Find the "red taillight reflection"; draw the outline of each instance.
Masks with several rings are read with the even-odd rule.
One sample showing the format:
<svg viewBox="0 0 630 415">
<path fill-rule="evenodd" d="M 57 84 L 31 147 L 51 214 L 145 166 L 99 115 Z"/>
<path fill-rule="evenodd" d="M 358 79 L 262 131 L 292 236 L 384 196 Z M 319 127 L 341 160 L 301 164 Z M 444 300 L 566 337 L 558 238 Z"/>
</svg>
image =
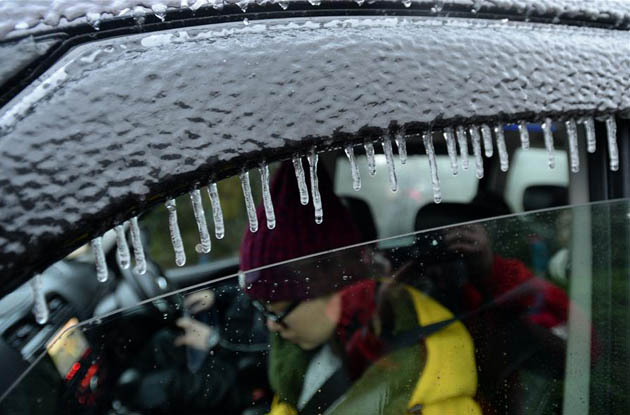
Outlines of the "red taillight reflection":
<svg viewBox="0 0 630 415">
<path fill-rule="evenodd" d="M 98 372 L 98 368 L 99 368 L 98 364 L 92 364 L 88 369 L 85 376 L 84 377 L 81 382 L 80 386 L 84 389 L 85 389 L 89 386 L 90 382 L 94 375 Z"/>
<path fill-rule="evenodd" d="M 75 362 L 70 369 L 66 375 L 66 381 L 69 381 L 74 377 L 81 367 L 81 365 L 79 362 Z"/>
</svg>

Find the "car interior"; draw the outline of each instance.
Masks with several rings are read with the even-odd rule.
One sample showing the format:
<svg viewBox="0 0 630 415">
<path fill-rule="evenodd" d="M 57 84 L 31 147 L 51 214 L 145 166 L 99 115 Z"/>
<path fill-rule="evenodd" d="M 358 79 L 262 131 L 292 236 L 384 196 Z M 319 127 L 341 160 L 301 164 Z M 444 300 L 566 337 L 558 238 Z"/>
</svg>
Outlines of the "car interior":
<svg viewBox="0 0 630 415">
<path fill-rule="evenodd" d="M 138 275 L 117 265 L 112 235 L 104 238 L 111 277 L 106 283 L 99 283 L 94 276 L 94 264 L 87 249 L 73 254 L 49 268 L 43 275 L 43 285 L 51 316 L 45 325 L 37 325 L 31 312 L 31 294 L 27 284 L 0 300 L 0 310 L 12 310 L 0 317 L 2 360 L 11 364 L 2 370 L 2 389 L 5 396 L 0 405 L 4 414 L 14 410 L 30 410 L 37 414 L 47 408 L 69 408 L 74 413 L 132 413 L 136 410 L 166 413 L 174 409 L 189 412 L 251 414 L 265 413 L 271 400 L 266 375 L 267 338 L 260 317 L 248 306 L 233 277 L 238 271 L 238 243 L 221 258 L 208 260 L 201 255 L 183 267 L 159 264 L 150 257 L 147 275 Z M 486 175 L 481 180 L 473 182 L 477 189 L 445 189 L 442 204 L 432 204 L 430 183 L 406 183 L 403 172 L 428 162 L 417 137 L 408 137 L 408 165 L 399 167 L 401 185 L 395 196 L 408 199 L 381 204 L 384 192 L 389 192 L 382 154 L 377 154 L 378 173 L 374 178 L 364 175 L 364 190 L 353 192 L 346 158 L 342 150 L 322 154 L 323 164 L 334 179 L 335 189 L 357 224 L 363 240 L 374 245 L 379 257 L 395 274 L 410 262 L 428 262 L 422 265 L 427 273 L 431 263 L 447 263 L 436 246 L 427 245 L 426 239 L 440 238 L 440 229 L 462 223 L 472 223 L 500 217 L 514 229 L 530 232 L 526 257 L 544 256 L 540 275 L 551 280 L 544 263 L 549 261 L 550 253 L 539 253 L 535 247 L 550 236 L 528 224 L 529 218 L 520 213 L 566 206 L 573 176 L 567 173 L 566 156 L 560 143 L 556 152 L 559 171 L 538 182 L 529 177 L 514 178 L 509 175 L 519 171 L 517 163 L 507 175 L 500 171 L 497 158 L 484 158 Z M 164 367 L 157 375 L 138 364 L 156 352 L 147 349 L 150 338 L 163 328 L 175 328 L 174 321 L 186 312 L 183 302 L 184 295 L 209 284 L 218 297 L 211 317 L 229 333 L 227 321 L 243 320 L 241 334 L 222 340 L 221 349 L 231 369 L 223 388 L 209 382 L 203 399 L 174 402 L 152 402 L 172 369 Z M 378 217 L 395 217 L 402 203 L 409 219 L 403 232 L 379 222 Z M 548 366 L 548 359 L 538 359 L 535 366 L 548 369 L 543 376 L 559 376 L 563 360 L 552 360 L 555 364 Z M 519 151 L 517 134 L 507 130 L 506 137 L 511 159 L 519 163 L 514 154 Z M 520 198 L 511 206 L 506 200 L 508 183 L 521 189 Z M 542 134 L 532 125 L 532 151 L 543 151 Z M 147 229 L 141 218 L 145 246 L 150 247 L 159 229 Z M 449 162 L 443 140 L 435 135 L 439 162 Z M 46 393 L 35 399 L 29 391 L 39 382 L 47 383 Z M 428 176 L 409 171 L 417 182 L 429 181 Z M 189 369 L 200 357 L 188 352 Z M 53 345 L 60 340 L 71 345 L 55 351 Z M 157 208 L 146 216 L 161 215 L 163 224 L 164 209 Z M 362 173 L 366 172 L 364 157 L 359 153 L 359 163 Z M 524 359 L 531 362 L 534 351 L 526 350 Z M 555 136 L 562 143 L 563 133 L 560 127 Z M 195 228 L 181 228 L 195 237 Z M 246 222 L 241 218 L 241 229 L 232 232 L 242 233 Z M 416 277 L 408 282 L 423 285 Z M 67 330 L 81 321 L 80 328 Z"/>
<path fill-rule="evenodd" d="M 330 275 L 329 285 L 337 290 L 364 278 L 374 282 L 377 295 L 396 284 L 445 313 L 418 311 L 419 330 L 402 330 L 386 319 L 381 326 L 386 352 L 421 343 L 419 358 L 428 367 L 426 340 L 460 325 L 470 340 L 473 370 L 447 377 L 453 353 L 432 383 L 437 389 L 460 376 L 474 379 L 470 394 L 482 413 L 590 415 L 630 412 L 630 281 L 627 276 L 630 265 L 630 133 L 622 72 L 609 68 L 593 75 L 585 61 L 619 62 L 630 14 L 594 16 L 583 10 L 565 16 L 561 6 L 524 8 L 520 2 L 453 2 L 445 7 L 442 1 L 348 2 L 319 6 L 319 1 L 299 2 L 285 15 L 289 2 L 227 2 L 199 1 L 180 7 L 157 7 L 150 16 L 128 9 L 101 21 L 88 14 L 80 25 L 40 35 L 24 61 L 14 62 L 0 97 L 0 154 L 17 178 L 0 176 L 0 190 L 24 186 L 22 199 L 8 191 L 0 209 L 28 212 L 41 197 L 46 215 L 0 222 L 0 244 L 9 241 L 1 253 L 7 261 L 0 300 L 0 414 L 176 414 L 263 415 L 281 402 L 271 376 L 274 338 L 271 328 L 309 299 L 294 300 L 278 313 L 249 295 L 248 279 L 268 271 L 302 276 L 309 290 L 311 270 Z M 353 220 L 339 235 L 356 226 L 361 242 L 255 268 L 243 268 L 240 258 L 243 240 L 252 230 L 251 193 L 255 204 L 268 208 L 269 179 L 294 160 L 308 172 L 314 223 L 322 220 L 314 197 L 317 167 Z M 283 415 L 329 414 L 345 404 L 325 383 L 299 411 L 286 410 Z M 378 383 L 348 413 L 368 413 L 379 404 Z M 146 254 L 146 273 L 131 268 L 130 246 L 140 244 Z M 385 358 L 372 366 L 391 374 L 416 366 Z M 81 194 L 56 205 L 55 193 L 76 180 Z M 442 60 L 471 60 L 467 78 L 438 63 Z M 388 318 L 407 305 L 388 299 L 374 306 Z M 521 56 L 555 62 L 559 68 L 540 74 L 536 65 Z M 216 181 L 222 212 L 221 226 L 216 220 L 212 186 Z M 308 241 L 309 233 L 297 226 L 294 245 Z M 204 341 L 195 348 L 181 339 L 192 333 Z M 0 42 L 0 52 L 10 53 L 21 42 Z M 612 32 L 591 39 L 578 28 Z M 43 191 L 37 178 L 60 175 Z M 296 26 L 313 35 L 293 43 Z M 28 143 L 14 151 L 6 143 L 18 137 Z M 406 409 L 408 414 L 423 414 L 425 402 Z M 395 381 L 409 390 L 415 384 L 411 378 Z M 419 90 L 408 94 L 406 82 L 418 82 Z M 439 58 L 417 64 L 415 54 Z M 127 244 L 127 260 L 121 260 L 121 239 Z M 62 88 L 67 79 L 77 83 L 69 93 Z M 577 44 L 569 47 L 561 41 L 563 33 Z M 128 94 L 121 73 L 138 95 Z M 299 188 L 306 179 L 294 167 Z M 18 249 L 26 241 L 33 258 Z M 451 37 L 457 46 L 441 53 Z M 134 219 L 138 218 L 141 235 L 135 234 Z M 277 213 L 284 200 L 273 200 Z M 256 50 L 267 43 L 271 52 Z M 454 154 L 456 125 L 458 154 Z"/>
</svg>

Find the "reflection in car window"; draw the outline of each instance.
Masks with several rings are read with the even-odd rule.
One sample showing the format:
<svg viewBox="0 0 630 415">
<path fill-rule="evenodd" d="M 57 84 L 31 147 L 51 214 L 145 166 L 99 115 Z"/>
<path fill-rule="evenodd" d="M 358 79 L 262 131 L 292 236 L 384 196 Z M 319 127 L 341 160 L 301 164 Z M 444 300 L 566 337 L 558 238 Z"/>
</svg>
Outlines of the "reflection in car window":
<svg viewBox="0 0 630 415">
<path fill-rule="evenodd" d="M 278 219 L 276 230 L 247 233 L 241 249 L 241 273 L 189 290 L 182 291 L 79 325 L 75 334 L 56 337 L 62 343 L 49 348 L 1 403 L 2 412 L 45 412 L 52 409 L 101 413 L 157 412 L 252 413 L 373 413 L 375 407 L 387 413 L 455 408 L 455 413 L 558 413 L 587 396 L 592 414 L 628 406 L 625 382 L 612 380 L 624 377 L 624 365 L 611 364 L 630 350 L 627 336 L 612 328 L 630 326 L 625 308 L 628 298 L 628 250 L 613 248 L 621 236 L 627 239 L 630 205 L 627 200 L 535 212 L 415 233 L 390 249 L 381 244 L 352 245 L 362 236 L 322 175 L 320 191 L 328 215 L 321 226 L 312 221 L 312 208 L 300 206 L 298 192 L 275 182 L 272 190 Z M 75 362 L 64 361 L 64 375 L 51 354 L 66 349 Z M 298 260 L 282 262 L 286 257 L 308 255 Z M 463 204 L 462 210 L 480 207 Z M 569 234 L 554 231 L 569 228 Z"/>
</svg>

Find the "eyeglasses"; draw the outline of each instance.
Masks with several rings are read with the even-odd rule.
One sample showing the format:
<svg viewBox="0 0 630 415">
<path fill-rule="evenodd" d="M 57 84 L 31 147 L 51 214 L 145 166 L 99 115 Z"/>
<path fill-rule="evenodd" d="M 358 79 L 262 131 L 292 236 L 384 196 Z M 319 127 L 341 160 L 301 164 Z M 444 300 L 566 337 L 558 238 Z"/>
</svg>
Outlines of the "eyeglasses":
<svg viewBox="0 0 630 415">
<path fill-rule="evenodd" d="M 302 301 L 297 300 L 289 304 L 289 305 L 283 312 L 279 313 L 274 312 L 267 309 L 260 301 L 256 300 L 252 300 L 253 305 L 262 313 L 265 318 L 274 322 L 286 328 L 287 326 L 284 320 L 294 309 L 300 305 Z"/>
</svg>

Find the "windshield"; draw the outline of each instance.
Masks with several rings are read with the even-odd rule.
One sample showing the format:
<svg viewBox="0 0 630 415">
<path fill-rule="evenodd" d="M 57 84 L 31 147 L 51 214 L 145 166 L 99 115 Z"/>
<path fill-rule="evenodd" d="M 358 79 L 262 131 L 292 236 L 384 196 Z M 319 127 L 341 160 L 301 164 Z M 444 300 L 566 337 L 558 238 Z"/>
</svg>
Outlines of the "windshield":
<svg viewBox="0 0 630 415">
<path fill-rule="evenodd" d="M 628 285 L 630 202 L 623 200 L 520 214 L 389 238 L 406 242 L 389 244 L 373 243 L 356 245 L 249 270 L 160 297 L 120 311 L 75 325 L 78 320 L 71 315 L 66 328 L 47 343 L 46 349 L 0 403 L 1 413 L 49 413 L 64 410 L 75 413 L 194 412 L 225 414 L 260 414 L 289 407 L 304 413 L 372 413 L 374 407 L 385 413 L 453 408 L 470 413 L 612 413 L 628 407 L 627 356 L 629 352 Z"/>
</svg>

